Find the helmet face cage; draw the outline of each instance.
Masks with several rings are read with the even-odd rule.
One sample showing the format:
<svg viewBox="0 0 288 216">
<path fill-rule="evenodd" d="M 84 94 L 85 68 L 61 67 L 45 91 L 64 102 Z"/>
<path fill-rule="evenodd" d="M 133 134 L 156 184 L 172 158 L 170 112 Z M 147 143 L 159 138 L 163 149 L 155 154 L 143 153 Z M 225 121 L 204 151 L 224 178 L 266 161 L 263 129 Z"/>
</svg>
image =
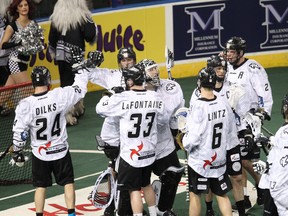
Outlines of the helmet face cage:
<svg viewBox="0 0 288 216">
<path fill-rule="evenodd" d="M 282 114 L 284 119 L 288 118 L 288 94 L 286 94 L 283 99 L 282 102 L 281 110 L 281 114 Z"/>
<path fill-rule="evenodd" d="M 51 82 L 51 78 L 50 71 L 44 66 L 36 66 L 32 71 L 31 75 L 32 83 L 34 87 L 39 86 L 50 86 Z"/>
<path fill-rule="evenodd" d="M 133 84 L 132 86 L 135 85 L 141 86 L 145 82 L 145 78 L 144 71 L 142 67 L 138 65 L 134 65 L 134 66 L 128 69 L 129 68 L 122 69 L 122 74 L 124 78 L 126 85 L 127 85 L 127 82 L 130 78 L 133 82 Z M 129 87 L 131 87 L 131 86 L 127 86 Z"/>
<path fill-rule="evenodd" d="M 144 69 L 145 69 L 146 81 L 147 82 L 156 87 L 159 87 L 160 85 L 160 79 L 159 74 L 160 76 L 160 71 L 158 66 L 156 62 L 154 60 L 148 59 L 144 59 L 138 64 L 141 64 Z M 154 70 L 156 70 L 156 74 L 155 72 Z"/>
<path fill-rule="evenodd" d="M 197 80 L 199 86 L 197 87 L 201 87 L 213 89 L 215 87 L 216 81 L 216 76 L 215 71 L 211 68 L 202 68 L 199 73 L 198 76 L 198 82 Z"/>
<path fill-rule="evenodd" d="M 240 37 L 232 37 L 232 38 L 228 40 L 225 46 L 226 50 L 230 49 L 232 50 L 236 50 L 239 54 L 242 49 L 243 53 L 243 56 L 246 50 L 246 41 L 244 40 Z"/>
<path fill-rule="evenodd" d="M 117 56 L 118 61 L 118 65 L 123 59 L 127 58 L 130 58 L 134 60 L 136 63 L 136 55 L 134 51 L 133 51 L 131 47 L 127 47 L 129 48 L 120 48 L 120 49 Z"/>
</svg>

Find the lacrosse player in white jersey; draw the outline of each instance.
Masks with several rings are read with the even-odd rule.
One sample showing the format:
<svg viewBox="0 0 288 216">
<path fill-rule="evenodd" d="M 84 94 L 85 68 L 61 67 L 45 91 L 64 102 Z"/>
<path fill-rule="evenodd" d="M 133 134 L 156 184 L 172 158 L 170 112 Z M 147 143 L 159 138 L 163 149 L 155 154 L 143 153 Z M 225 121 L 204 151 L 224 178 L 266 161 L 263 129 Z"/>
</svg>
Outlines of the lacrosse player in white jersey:
<svg viewBox="0 0 288 216">
<path fill-rule="evenodd" d="M 231 204 L 227 194 L 232 188 L 230 180 L 226 171 L 227 155 L 227 151 L 238 145 L 237 131 L 236 127 L 235 118 L 232 110 L 227 101 L 220 97 L 215 96 L 213 92 L 216 81 L 216 75 L 213 68 L 204 68 L 199 73 L 198 78 L 200 86 L 201 97 L 195 101 L 189 109 L 186 126 L 186 132 L 183 138 L 183 144 L 188 156 L 188 171 L 190 198 L 189 216 L 197 215 L 201 215 L 201 204 L 200 199 L 202 193 L 207 193 L 210 189 L 216 196 L 221 213 L 226 216 L 232 214 Z"/>
<path fill-rule="evenodd" d="M 153 165 L 153 173 L 160 177 L 161 187 L 160 195 L 157 207 L 157 215 L 171 216 L 176 215 L 171 209 L 172 209 L 178 186 L 182 176 L 184 169 L 180 164 L 174 142 L 174 138 L 178 132 L 177 120 L 174 114 L 179 108 L 184 106 L 185 102 L 181 87 L 176 81 L 165 79 L 159 79 L 160 73 L 159 68 L 156 62 L 150 59 L 145 59 L 138 63 L 142 64 L 145 69 L 146 77 L 146 89 L 149 90 L 156 91 L 161 97 L 165 104 L 165 109 L 170 121 L 161 126 L 158 126 L 158 132 L 156 150 L 156 160 Z M 180 145 L 176 144 L 178 149 Z"/>
<path fill-rule="evenodd" d="M 229 91 L 229 87 L 225 81 L 226 67 L 226 61 L 221 56 L 211 55 L 207 61 L 207 67 L 215 71 L 216 77 L 216 83 L 214 89 L 214 93 L 217 97 L 221 97 L 229 103 L 234 113 L 236 121 L 236 125 L 239 124 L 240 118 L 243 118 L 245 113 L 241 109 L 240 104 L 245 102 L 244 94 L 238 95 L 238 99 L 234 100 L 232 104 L 229 97 L 231 94 Z M 242 170 L 240 150 L 240 145 L 238 145 L 234 148 L 233 148 L 227 152 L 227 172 L 229 176 L 233 186 L 232 190 L 234 198 L 235 199 L 239 215 L 240 216 L 245 215 L 244 196 L 243 192 L 242 177 Z M 212 207 L 212 194 L 208 193 L 205 197 L 206 205 L 206 216 L 211 216 L 215 215 L 214 211 Z M 199 86 L 194 90 L 190 100 L 190 106 L 193 106 L 193 104 L 200 96 L 200 83 L 197 83 Z"/>
<path fill-rule="evenodd" d="M 266 71 L 259 63 L 254 60 L 245 58 L 244 56 L 246 49 L 246 41 L 239 37 L 233 37 L 226 42 L 224 53 L 224 58 L 228 61 L 227 72 L 227 81 L 231 84 L 238 84 L 242 86 L 245 92 L 246 97 L 248 98 L 249 104 L 242 104 L 247 108 L 246 112 L 254 109 L 257 115 L 261 116 L 262 120 L 266 119 L 270 121 L 271 112 L 273 103 L 272 92 Z M 261 176 L 254 172 L 251 160 L 259 159 L 260 155 L 260 148 L 253 143 L 253 137 L 251 130 L 247 129 L 245 123 L 241 121 L 242 130 L 238 134 L 241 146 L 242 166 L 244 167 L 243 171 L 244 195 L 249 198 L 247 192 L 247 175 L 245 170 L 253 177 L 257 191 L 257 204 L 262 206 L 263 202 L 262 190 L 257 187 Z M 250 199 L 248 199 L 249 203 L 245 203 L 245 207 L 251 207 Z M 247 149 L 247 144 L 249 151 L 243 151 L 243 149 Z"/>
<path fill-rule="evenodd" d="M 122 69 L 130 68 L 136 64 L 136 54 L 131 47 L 125 47 L 119 49 L 117 56 L 117 60 L 119 69 L 95 68 L 89 67 L 89 69 L 92 73 L 89 74 L 89 79 L 91 83 L 96 84 L 108 90 L 103 93 L 106 94 L 119 93 L 125 90 L 126 86 L 122 74 Z M 120 142 L 119 125 L 119 121 L 118 117 L 105 117 L 101 130 L 100 137 L 109 147 L 104 150 L 107 155 L 111 155 L 110 160 L 111 166 L 115 169 L 115 153 L 111 154 L 109 152 L 114 151 L 119 148 Z M 118 205 L 117 210 L 118 215 L 122 216 L 132 214 L 132 210 L 130 205 L 129 194 L 123 191 L 120 195 L 119 207 Z M 104 57 L 102 52 L 96 50 L 88 53 L 88 61 L 91 60 L 94 62 L 99 62 L 98 65 L 104 61 Z M 114 215 L 115 207 L 114 202 L 112 202 L 111 205 L 106 208 L 104 212 L 104 216 Z"/>
<path fill-rule="evenodd" d="M 138 65 L 136 65 L 129 69 L 123 69 L 122 73 L 126 84 L 127 91 L 117 94 L 112 95 L 110 98 L 107 96 L 102 97 L 96 107 L 96 112 L 103 117 L 118 117 L 120 128 L 120 156 L 118 172 L 118 189 L 123 190 L 128 190 L 130 195 L 130 200 L 134 216 L 143 216 L 143 205 L 141 195 L 141 187 L 143 191 L 145 200 L 148 206 L 149 215 L 156 216 L 156 206 L 155 195 L 150 181 L 152 165 L 156 157 L 157 131 L 157 124 L 163 123 L 167 122 L 164 112 L 164 104 L 162 100 L 155 91 L 146 91 L 144 84 L 145 80 L 144 69 Z"/>
<path fill-rule="evenodd" d="M 278 130 L 275 135 L 274 139 L 270 139 L 272 147 L 267 158 L 267 162 L 266 163 L 260 160 L 253 163 L 254 170 L 261 174 L 266 173 L 269 181 L 269 189 L 272 197 L 276 205 L 279 216 L 284 216 L 288 215 L 288 201 L 287 197 L 288 183 L 287 185 L 288 179 L 288 168 L 287 170 L 288 164 L 288 94 L 286 94 L 282 100 L 281 113 L 283 116 L 285 122 Z M 277 215 L 273 213 L 269 215 Z M 265 216 L 269 214 L 264 214 Z"/>
<path fill-rule="evenodd" d="M 14 154 L 11 163 L 16 162 L 16 165 L 23 164 L 23 155 L 21 151 L 25 144 L 29 134 L 31 138 L 33 186 L 36 187 L 35 198 L 36 216 L 43 216 L 43 212 L 45 200 L 46 188 L 52 185 L 52 178 L 51 173 L 53 172 L 57 185 L 64 186 L 65 199 L 69 216 L 75 216 L 75 200 L 74 177 L 73 168 L 67 140 L 66 120 L 65 115 L 71 107 L 75 105 L 80 99 L 84 98 L 87 91 L 88 75 L 87 70 L 79 70 L 75 76 L 75 80 L 72 86 L 68 86 L 63 88 L 56 88 L 50 91 L 50 85 L 51 79 L 49 70 L 43 66 L 37 66 L 32 70 L 31 77 L 34 90 L 34 94 L 22 100 L 16 108 L 16 114 L 13 126 L 13 146 Z"/>
</svg>

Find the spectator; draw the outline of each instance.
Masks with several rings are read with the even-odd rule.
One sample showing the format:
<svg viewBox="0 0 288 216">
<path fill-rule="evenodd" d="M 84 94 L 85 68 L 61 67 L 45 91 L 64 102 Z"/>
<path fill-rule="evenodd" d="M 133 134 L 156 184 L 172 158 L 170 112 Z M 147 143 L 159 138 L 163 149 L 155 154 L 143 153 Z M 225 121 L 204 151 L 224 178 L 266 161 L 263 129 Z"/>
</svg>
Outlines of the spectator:
<svg viewBox="0 0 288 216">
<path fill-rule="evenodd" d="M 82 56 L 84 59 L 85 45 L 85 41 L 90 43 L 92 45 L 96 43 L 97 35 L 97 27 L 92 19 L 91 14 L 88 8 L 85 0 L 58 0 L 54 8 L 52 15 L 50 16 L 51 24 L 49 35 L 49 51 L 51 55 L 56 61 L 58 65 L 59 72 L 60 78 L 60 86 L 63 87 L 72 85 L 74 78 L 74 74 L 69 60 L 71 57 L 70 47 L 77 46 L 82 49 Z M 77 124 L 77 118 L 84 114 L 84 107 L 83 100 L 80 100 L 74 107 L 66 116 L 68 126 Z"/>
<path fill-rule="evenodd" d="M 34 7 L 31 0 L 13 0 L 7 9 L 9 14 L 12 18 L 12 22 L 7 26 L 4 34 L 0 44 L 0 49 L 12 49 L 12 50 L 9 56 L 8 63 L 9 72 L 10 74 L 5 84 L 7 86 L 24 82 L 30 81 L 27 70 L 30 56 L 31 55 L 20 53 L 17 48 L 22 43 L 16 43 L 13 39 L 15 32 L 22 31 L 32 22 L 34 22 L 32 19 L 32 15 L 34 11 Z M 5 108 L 5 103 L 11 96 L 13 92 L 9 92 L 9 94 L 1 95 L 0 100 L 0 109 L 1 115 L 5 115 L 12 111 L 6 106 Z"/>
</svg>

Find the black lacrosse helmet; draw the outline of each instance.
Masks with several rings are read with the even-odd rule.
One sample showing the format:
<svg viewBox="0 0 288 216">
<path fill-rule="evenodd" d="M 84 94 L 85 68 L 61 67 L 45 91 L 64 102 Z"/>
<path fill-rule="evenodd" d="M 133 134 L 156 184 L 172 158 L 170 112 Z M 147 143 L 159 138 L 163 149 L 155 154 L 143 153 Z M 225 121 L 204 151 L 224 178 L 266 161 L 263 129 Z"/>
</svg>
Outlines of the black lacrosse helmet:
<svg viewBox="0 0 288 216">
<path fill-rule="evenodd" d="M 132 67 L 128 69 L 129 68 L 122 69 L 122 74 L 124 78 L 126 84 L 127 84 L 127 80 L 131 79 L 133 81 L 134 85 L 142 85 L 145 81 L 145 70 L 141 65 L 137 64 Z"/>
<path fill-rule="evenodd" d="M 282 114 L 284 119 L 286 118 L 287 115 L 288 117 L 288 94 L 286 94 L 283 98 L 282 100 L 281 113 Z"/>
<path fill-rule="evenodd" d="M 216 81 L 216 76 L 215 71 L 211 68 L 210 68 L 205 67 L 201 69 L 198 74 L 197 81 L 198 88 L 202 87 L 207 88 L 213 89 L 215 87 Z"/>
<path fill-rule="evenodd" d="M 227 41 L 227 42 L 225 46 L 226 50 L 228 49 L 235 50 L 239 53 L 241 52 L 239 51 L 243 51 L 243 56 L 246 50 L 246 41 L 244 40 L 240 37 L 237 37 L 235 36 L 233 37 Z"/>
<path fill-rule="evenodd" d="M 216 68 L 214 67 L 224 66 L 222 67 L 226 68 L 226 62 L 224 58 L 220 56 L 216 55 L 212 55 L 212 57 L 211 55 L 207 61 L 207 67 Z"/>
<path fill-rule="evenodd" d="M 40 86 L 50 86 L 51 82 L 51 77 L 49 69 L 44 66 L 35 66 L 32 71 L 31 74 L 31 76 L 33 87 Z"/>
<path fill-rule="evenodd" d="M 126 58 L 130 58 L 134 60 L 136 63 L 136 55 L 132 48 L 130 47 L 126 48 L 120 48 L 117 55 L 118 65 L 121 61 L 122 60 Z"/>
<path fill-rule="evenodd" d="M 207 68 L 215 69 L 217 67 L 221 67 L 221 65 L 224 69 L 226 73 L 227 67 L 227 63 L 223 57 L 216 55 L 212 55 L 207 61 Z M 222 82 L 224 81 L 224 77 L 218 77 L 216 73 L 216 79 L 218 82 Z"/>
</svg>

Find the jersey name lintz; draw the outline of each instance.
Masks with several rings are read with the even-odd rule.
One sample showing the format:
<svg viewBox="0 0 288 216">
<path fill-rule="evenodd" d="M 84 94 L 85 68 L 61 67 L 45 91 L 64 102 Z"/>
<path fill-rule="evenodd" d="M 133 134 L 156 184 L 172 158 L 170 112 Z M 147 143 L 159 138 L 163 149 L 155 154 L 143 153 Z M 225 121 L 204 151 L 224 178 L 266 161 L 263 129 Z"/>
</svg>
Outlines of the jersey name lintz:
<svg viewBox="0 0 288 216">
<path fill-rule="evenodd" d="M 163 105 L 163 101 L 150 101 L 146 100 L 148 101 L 127 101 L 122 103 L 122 110 L 133 109 L 151 108 L 161 109 Z"/>
<path fill-rule="evenodd" d="M 55 111 L 57 107 L 55 102 L 54 104 L 53 102 L 53 104 L 49 104 L 44 106 L 38 107 L 36 107 L 35 111 L 36 115 L 44 114 L 46 113 Z"/>
<path fill-rule="evenodd" d="M 226 116 L 226 110 L 225 109 L 214 111 L 210 113 L 208 113 L 208 121 L 217 120 L 215 119 L 225 118 Z"/>
</svg>

